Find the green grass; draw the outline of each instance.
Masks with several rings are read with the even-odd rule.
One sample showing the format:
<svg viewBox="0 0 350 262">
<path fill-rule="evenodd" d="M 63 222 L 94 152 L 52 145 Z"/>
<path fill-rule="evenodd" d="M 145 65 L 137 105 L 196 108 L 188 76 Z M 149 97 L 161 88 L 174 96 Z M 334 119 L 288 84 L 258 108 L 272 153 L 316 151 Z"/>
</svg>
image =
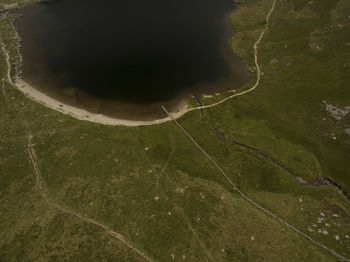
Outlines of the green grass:
<svg viewBox="0 0 350 262">
<path fill-rule="evenodd" d="M 0 233 L 0 261 L 142 261 L 139 256 L 97 227 L 54 209 L 43 200 L 35 184 L 35 177 L 26 147 L 29 132 L 35 137 L 33 141 L 41 172 L 51 198 L 61 205 L 107 225 L 127 238 L 138 248 L 157 261 L 181 261 L 214 261 L 337 261 L 334 257 L 255 208 L 241 198 L 179 129 L 174 123 L 137 128 L 104 126 L 77 120 L 49 109 L 26 98 L 6 83 L 7 99 L 0 93 L 0 221 Z M 308 182 L 312 182 L 317 175 L 329 177 L 350 193 L 349 160 L 350 138 L 342 132 L 350 122 L 349 117 L 337 122 L 329 117 L 322 100 L 341 107 L 350 106 L 348 83 L 350 47 L 346 45 L 349 32 L 348 5 L 347 0 L 314 2 L 278 0 L 267 32 L 259 47 L 259 62 L 264 73 L 261 83 L 254 92 L 228 101 L 217 107 L 205 110 L 205 114 L 211 124 L 223 131 L 226 136 L 258 149 Z M 227 143 L 202 120 L 198 112 L 192 112 L 178 120 L 217 162 L 237 185 L 252 199 L 317 240 L 346 257 L 350 257 L 350 241 L 345 238 L 346 233 L 350 236 L 350 205 L 334 188 L 326 187 L 301 186 L 285 171 L 246 149 Z M 250 66 L 254 66 L 252 47 L 264 26 L 266 14 L 272 4 L 271 0 L 257 1 L 239 1 L 239 10 L 230 18 L 237 32 L 229 46 Z M 10 23 L 14 17 L 9 15 L 6 20 L 0 22 L 1 38 L 13 58 L 18 59 Z M 0 76 L 6 73 L 5 57 L 0 58 Z M 252 80 L 245 88 L 253 85 L 256 76 L 252 73 Z M 328 235 L 318 233 L 317 229 L 328 230 Z M 317 223 L 322 211 L 325 216 L 321 223 Z M 322 50 L 315 50 L 314 45 L 320 46 Z M 338 140 L 330 138 L 333 132 Z M 213 100 L 203 99 L 204 104 Z M 336 234 L 342 239 L 336 241 Z"/>
</svg>

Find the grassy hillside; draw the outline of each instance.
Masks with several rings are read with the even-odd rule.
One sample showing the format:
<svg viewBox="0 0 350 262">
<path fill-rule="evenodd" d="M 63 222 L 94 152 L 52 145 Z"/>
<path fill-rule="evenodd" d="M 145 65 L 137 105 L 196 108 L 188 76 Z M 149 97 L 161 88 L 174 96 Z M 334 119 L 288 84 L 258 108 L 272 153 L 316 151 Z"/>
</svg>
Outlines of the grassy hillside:
<svg viewBox="0 0 350 262">
<path fill-rule="evenodd" d="M 119 233 L 134 247 L 155 261 L 335 261 L 337 258 L 250 204 L 238 194 L 174 123 L 135 128 L 104 126 L 77 120 L 49 109 L 28 99 L 10 85 L 6 79 L 7 67 L 5 54 L 1 52 L 0 73 L 4 86 L 0 93 L 0 230 L 0 261 L 144 261 L 143 257 L 88 219 L 93 219 Z M 347 84 L 350 80 L 349 3 L 345 0 L 324 0 L 320 2 L 295 0 L 277 0 L 268 29 L 259 46 L 258 58 L 263 72 L 261 82 L 253 92 L 230 100 L 214 108 L 203 110 L 204 117 L 196 110 L 178 120 L 223 169 L 240 189 L 258 203 L 322 244 L 350 259 L 350 204 L 335 187 L 323 185 L 316 177 L 325 177 L 339 184 L 345 191 L 350 192 L 349 161 L 350 137 L 345 131 L 350 125 L 349 114 L 336 121 L 326 109 L 327 104 L 343 109 L 350 104 L 350 91 Z M 256 81 L 253 46 L 265 26 L 266 16 L 272 5 L 272 0 L 238 1 L 239 8 L 230 19 L 237 33 L 230 43 L 232 50 L 248 63 L 252 73 L 252 80 L 245 88 L 252 86 Z M 11 22 L 14 16 L 1 14 L 4 18 L 0 20 L 1 43 L 13 59 L 12 64 L 18 59 L 15 36 Z M 46 195 L 41 191 L 27 146 L 34 149 Z M 201 100 L 202 104 L 208 104 L 221 97 Z M 77 213 L 85 220 L 71 214 L 66 210 Z M 30 135 L 34 140 L 28 145 Z"/>
</svg>

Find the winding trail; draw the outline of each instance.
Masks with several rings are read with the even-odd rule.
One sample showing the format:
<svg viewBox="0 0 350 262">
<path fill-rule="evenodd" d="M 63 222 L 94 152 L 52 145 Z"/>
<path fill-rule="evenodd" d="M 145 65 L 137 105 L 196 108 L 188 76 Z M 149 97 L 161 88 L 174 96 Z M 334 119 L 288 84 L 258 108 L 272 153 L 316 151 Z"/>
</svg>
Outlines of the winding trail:
<svg viewBox="0 0 350 262">
<path fill-rule="evenodd" d="M 261 70 L 258 61 L 258 47 L 265 34 L 269 27 L 269 20 L 275 8 L 276 2 L 278 0 L 274 0 L 270 10 L 268 12 L 266 18 L 266 25 L 253 47 L 254 53 L 254 59 L 256 68 L 257 76 L 256 82 L 251 88 L 228 96 L 217 102 L 199 107 L 183 107 L 176 111 L 171 113 L 171 117 L 166 117 L 161 119 L 141 121 L 130 120 L 113 118 L 105 115 L 92 113 L 80 108 L 66 104 L 53 98 L 38 90 L 22 80 L 18 80 L 14 83 L 11 81 L 10 83 L 15 84 L 18 90 L 22 91 L 27 96 L 33 100 L 50 108 L 73 117 L 77 119 L 107 125 L 141 126 L 144 126 L 160 124 L 171 121 L 173 119 L 177 119 L 189 112 L 196 110 L 200 110 L 215 107 L 231 99 L 251 92 L 259 86 L 261 78 Z M 10 79 L 10 73 L 8 70 L 8 79 Z M 9 56 L 5 49 L 6 56 L 9 57 Z"/>
<path fill-rule="evenodd" d="M 266 20 L 266 25 L 264 29 L 261 33 L 260 36 L 253 46 L 254 52 L 254 58 L 255 64 L 257 71 L 257 79 L 254 85 L 250 88 L 244 91 L 239 92 L 229 96 L 215 103 L 207 105 L 196 107 L 190 109 L 185 113 L 195 110 L 200 110 L 217 106 L 235 97 L 236 97 L 249 93 L 253 91 L 259 86 L 261 78 L 261 70 L 258 61 L 258 47 L 264 35 L 268 29 L 269 27 L 269 21 L 272 14 L 274 10 L 276 3 L 277 0 L 274 0 L 272 6 L 267 15 Z"/>
<path fill-rule="evenodd" d="M 3 77 L 2 79 L 2 91 L 5 98 L 7 101 L 7 95 L 5 89 L 5 81 Z"/>
<path fill-rule="evenodd" d="M 8 72 L 3 76 L 2 81 L 2 91 L 5 98 L 7 101 L 7 95 L 5 89 L 5 84 L 6 78 L 11 80 L 10 73 L 10 69 L 6 71 Z M 1 48 L 6 57 L 7 68 L 8 67 L 9 69 L 11 65 L 10 64 L 9 58 L 8 54 L 5 49 L 4 46 L 4 45 L 2 41 L 0 42 Z M 9 82 L 11 83 L 10 80 Z"/>
<path fill-rule="evenodd" d="M 140 256 L 145 260 L 151 262 L 154 260 L 147 256 L 141 251 L 132 245 L 130 241 L 120 234 L 114 231 L 109 227 L 99 222 L 92 219 L 86 217 L 76 212 L 66 208 L 54 202 L 51 198 L 47 196 L 47 188 L 42 178 L 40 169 L 37 162 L 37 158 L 33 146 L 34 146 L 32 142 L 33 136 L 29 135 L 28 139 L 28 143 L 27 147 L 29 156 L 32 164 L 35 175 L 36 181 L 36 185 L 38 188 L 41 195 L 47 204 L 53 207 L 61 212 L 71 215 L 90 224 L 97 226 L 106 231 L 109 235 L 118 240 L 127 247 L 136 253 Z"/>
<path fill-rule="evenodd" d="M 6 50 L 4 45 L 3 42 L 1 42 L 2 50 L 6 57 L 7 68 L 8 68 L 6 76 L 3 78 L 7 78 L 7 80 L 10 84 L 14 84 L 11 77 L 11 68 L 10 57 L 7 51 Z"/>
<path fill-rule="evenodd" d="M 35 175 L 36 185 L 41 195 L 47 204 L 53 207 L 61 212 L 71 215 L 90 224 L 97 226 L 106 231 L 107 234 L 118 240 L 127 247 L 136 253 L 140 256 L 147 261 L 152 262 L 153 260 L 144 253 L 132 245 L 130 241 L 120 234 L 114 231 L 109 227 L 99 222 L 92 219 L 86 217 L 76 212 L 66 208 L 56 203 L 47 195 L 47 189 L 45 184 L 42 178 L 40 169 L 38 165 L 33 143 L 32 142 L 33 136 L 29 134 L 28 139 L 27 149 L 32 164 Z M 14 83 L 11 77 L 11 69 L 10 56 L 7 51 L 4 44 L 0 37 L 0 43 L 1 49 L 5 55 L 6 59 L 7 68 L 7 72 L 2 79 L 2 90 L 4 94 L 5 98 L 7 98 L 4 86 L 5 81 L 13 85 Z"/>
<path fill-rule="evenodd" d="M 5 89 L 5 85 L 6 77 L 8 82 L 8 83 L 13 84 L 11 77 L 11 67 L 9 54 L 7 52 L 2 41 L 0 42 L 1 48 L 2 50 L 5 55 L 6 59 L 7 68 L 8 68 L 7 72 L 3 78 L 2 79 L 2 91 L 5 98 L 6 99 L 7 99 L 7 95 Z"/>
<path fill-rule="evenodd" d="M 7 101 L 7 95 L 5 89 L 5 82 L 6 78 L 9 83 L 14 84 L 12 83 L 11 74 L 11 69 L 10 58 L 8 53 L 5 48 L 5 46 L 1 38 L 0 37 L 0 41 L 1 49 L 5 56 L 6 57 L 7 71 L 3 77 L 1 81 L 2 81 L 2 91 L 5 98 Z M 6 14 L 2 16 L 0 21 L 4 20 L 6 18 Z M 1 37 L 1 33 L 0 35 Z"/>
<path fill-rule="evenodd" d="M 317 246 L 327 251 L 334 256 L 343 261 L 350 261 L 350 259 L 343 256 L 314 239 L 287 222 L 270 211 L 266 209 L 243 193 L 233 182 L 223 170 L 215 161 L 196 141 L 188 132 L 177 120 L 177 119 L 172 118 L 175 123 L 191 141 L 201 152 L 218 170 L 223 177 L 227 180 L 234 190 L 238 192 L 242 198 L 243 198 L 252 205 L 266 214 L 270 216 L 279 222 L 300 235 L 304 237 Z M 168 114 L 170 118 L 171 116 L 170 114 L 163 105 L 162 108 L 166 114 Z"/>
</svg>

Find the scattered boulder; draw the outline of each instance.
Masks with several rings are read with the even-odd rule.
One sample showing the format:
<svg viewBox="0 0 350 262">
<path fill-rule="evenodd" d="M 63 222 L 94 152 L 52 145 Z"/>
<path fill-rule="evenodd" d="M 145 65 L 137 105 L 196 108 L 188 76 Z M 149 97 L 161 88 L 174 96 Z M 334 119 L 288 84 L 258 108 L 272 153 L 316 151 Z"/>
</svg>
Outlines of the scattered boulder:
<svg viewBox="0 0 350 262">
<path fill-rule="evenodd" d="M 350 128 L 346 128 L 344 131 L 346 134 L 350 136 Z"/>
<path fill-rule="evenodd" d="M 343 119 L 346 115 L 350 113 L 350 106 L 347 106 L 343 109 L 342 109 L 330 104 L 326 104 L 326 109 L 330 116 L 331 117 L 336 120 L 339 121 Z"/>
<path fill-rule="evenodd" d="M 279 62 L 277 59 L 273 59 L 270 61 L 271 64 L 275 64 Z"/>
</svg>

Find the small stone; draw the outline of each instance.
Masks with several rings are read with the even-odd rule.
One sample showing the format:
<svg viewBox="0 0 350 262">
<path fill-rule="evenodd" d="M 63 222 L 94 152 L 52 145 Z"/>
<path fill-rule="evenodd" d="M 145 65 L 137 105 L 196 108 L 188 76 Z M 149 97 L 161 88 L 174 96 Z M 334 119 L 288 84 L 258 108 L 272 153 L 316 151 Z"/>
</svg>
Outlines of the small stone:
<svg viewBox="0 0 350 262">
<path fill-rule="evenodd" d="M 158 199 L 159 201 L 159 197 L 157 196 L 153 199 L 157 201 Z"/>
<path fill-rule="evenodd" d="M 253 236 L 251 236 L 251 240 L 254 241 L 255 239 L 255 237 Z"/>
<path fill-rule="evenodd" d="M 301 198 L 299 198 L 299 202 L 303 202 L 303 199 Z"/>
<path fill-rule="evenodd" d="M 182 192 L 180 193 L 184 192 L 184 189 L 180 188 L 178 188 L 177 187 L 176 192 Z"/>
<path fill-rule="evenodd" d="M 327 235 L 328 235 L 328 231 L 324 230 L 323 229 L 322 234 Z"/>
<path fill-rule="evenodd" d="M 320 212 L 321 216 L 325 217 L 324 216 L 326 215 L 322 212 Z"/>
<path fill-rule="evenodd" d="M 340 239 L 340 238 L 337 234 L 335 237 L 336 241 L 339 241 Z"/>
<path fill-rule="evenodd" d="M 344 130 L 345 133 L 350 136 L 350 128 L 348 128 Z"/>
</svg>

